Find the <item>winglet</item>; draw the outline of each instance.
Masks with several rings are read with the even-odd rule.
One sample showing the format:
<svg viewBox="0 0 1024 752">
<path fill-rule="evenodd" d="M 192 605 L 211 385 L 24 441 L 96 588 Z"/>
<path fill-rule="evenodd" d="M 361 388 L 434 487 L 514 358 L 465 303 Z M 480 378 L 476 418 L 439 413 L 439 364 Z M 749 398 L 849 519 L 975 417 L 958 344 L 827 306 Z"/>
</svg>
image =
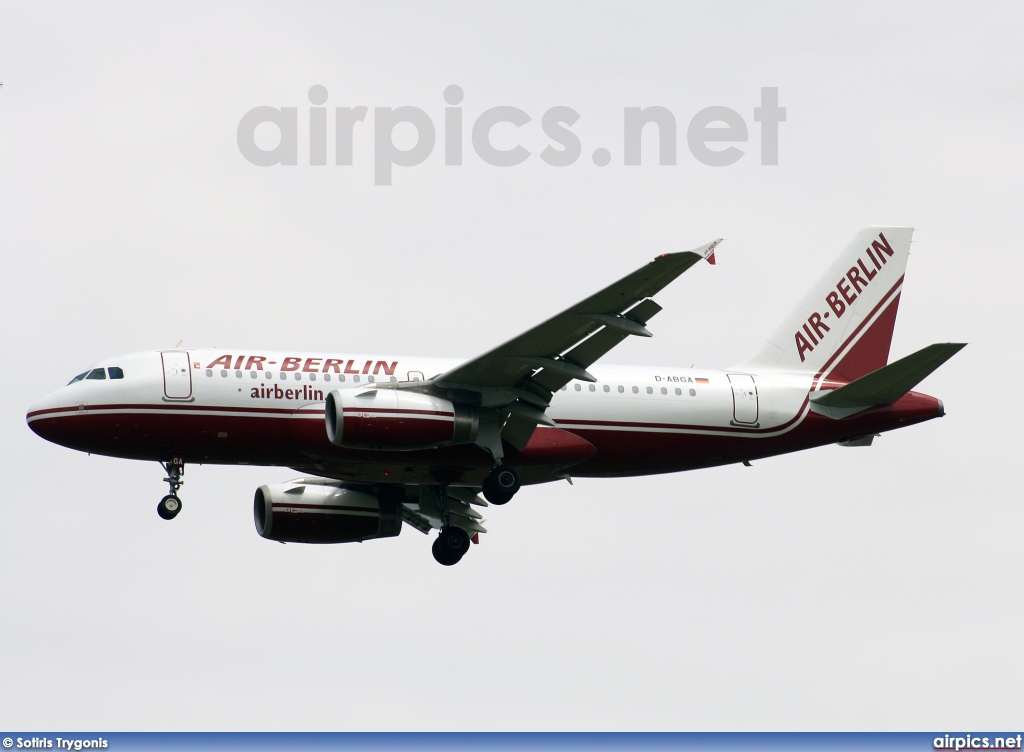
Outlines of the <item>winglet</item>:
<svg viewBox="0 0 1024 752">
<path fill-rule="evenodd" d="M 704 250 L 703 255 L 705 259 L 709 264 L 714 265 L 716 264 L 715 256 L 714 252 L 716 247 L 723 240 L 720 238 L 708 244 Z"/>
</svg>

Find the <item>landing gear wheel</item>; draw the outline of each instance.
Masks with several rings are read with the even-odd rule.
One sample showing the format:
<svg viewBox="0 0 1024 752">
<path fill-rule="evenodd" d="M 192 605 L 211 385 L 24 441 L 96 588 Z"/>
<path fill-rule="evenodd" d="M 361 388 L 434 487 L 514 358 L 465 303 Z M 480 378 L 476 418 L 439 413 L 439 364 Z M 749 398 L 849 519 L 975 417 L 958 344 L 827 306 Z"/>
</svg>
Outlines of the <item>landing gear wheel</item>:
<svg viewBox="0 0 1024 752">
<path fill-rule="evenodd" d="M 455 526 L 450 526 L 442 529 L 440 534 L 432 546 L 432 552 L 436 561 L 445 566 L 451 566 L 459 562 L 470 546 L 470 538 L 467 532 Z"/>
<path fill-rule="evenodd" d="M 158 515 L 165 520 L 172 520 L 181 510 L 181 501 L 177 495 L 178 491 L 184 482 L 182 478 L 185 465 L 184 458 L 176 454 L 168 462 L 160 461 L 161 465 L 168 474 L 164 481 L 168 483 L 170 493 L 159 502 L 157 509 Z"/>
<path fill-rule="evenodd" d="M 518 472 L 510 466 L 504 465 L 497 465 L 485 479 L 482 487 L 483 493 L 488 502 L 498 505 L 507 504 L 521 487 L 521 481 Z"/>
<path fill-rule="evenodd" d="M 179 498 L 174 495 L 166 495 L 159 503 L 157 509 L 158 515 L 165 520 L 171 520 L 180 512 L 182 504 Z"/>
</svg>

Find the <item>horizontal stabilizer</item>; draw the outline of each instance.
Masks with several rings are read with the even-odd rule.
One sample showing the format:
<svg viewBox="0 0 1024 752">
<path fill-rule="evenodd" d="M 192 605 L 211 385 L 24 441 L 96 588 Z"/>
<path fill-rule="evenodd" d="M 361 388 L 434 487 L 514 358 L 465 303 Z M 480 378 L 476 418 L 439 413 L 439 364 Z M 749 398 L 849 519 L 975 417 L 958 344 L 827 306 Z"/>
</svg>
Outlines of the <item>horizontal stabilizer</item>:
<svg viewBox="0 0 1024 752">
<path fill-rule="evenodd" d="M 809 399 L 813 405 L 843 410 L 858 409 L 894 403 L 964 347 L 967 343 L 945 343 L 932 345 L 859 378 L 837 389 L 813 393 Z"/>
</svg>

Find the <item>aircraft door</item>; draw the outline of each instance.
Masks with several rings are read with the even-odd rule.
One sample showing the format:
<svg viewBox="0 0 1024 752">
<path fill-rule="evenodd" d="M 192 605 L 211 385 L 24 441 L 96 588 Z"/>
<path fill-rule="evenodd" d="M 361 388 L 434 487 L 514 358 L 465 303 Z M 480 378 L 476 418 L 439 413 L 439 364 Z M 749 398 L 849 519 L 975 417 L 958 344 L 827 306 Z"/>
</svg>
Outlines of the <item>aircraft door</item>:
<svg viewBox="0 0 1024 752">
<path fill-rule="evenodd" d="M 163 351 L 161 355 L 163 367 L 164 394 L 167 399 L 178 400 L 186 400 L 191 398 L 192 393 L 191 367 L 189 353 L 182 351 Z"/>
<path fill-rule="evenodd" d="M 732 389 L 734 406 L 734 423 L 745 425 L 753 425 L 757 423 L 758 417 L 758 399 L 757 388 L 752 376 L 748 374 L 728 374 Z"/>
</svg>

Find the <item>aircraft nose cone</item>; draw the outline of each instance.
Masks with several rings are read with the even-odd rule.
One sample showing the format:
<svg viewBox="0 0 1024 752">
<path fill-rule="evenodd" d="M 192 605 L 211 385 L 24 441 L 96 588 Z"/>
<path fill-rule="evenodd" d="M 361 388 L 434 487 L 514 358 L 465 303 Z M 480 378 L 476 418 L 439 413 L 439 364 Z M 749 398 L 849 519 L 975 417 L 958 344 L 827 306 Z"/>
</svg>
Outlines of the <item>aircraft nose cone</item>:
<svg viewBox="0 0 1024 752">
<path fill-rule="evenodd" d="M 48 411 L 52 410 L 59 407 L 58 399 L 55 394 L 49 394 L 36 402 L 29 407 L 26 416 L 26 420 L 30 428 L 38 435 L 45 439 L 50 440 L 44 427 L 47 422 L 45 419 Z"/>
</svg>

